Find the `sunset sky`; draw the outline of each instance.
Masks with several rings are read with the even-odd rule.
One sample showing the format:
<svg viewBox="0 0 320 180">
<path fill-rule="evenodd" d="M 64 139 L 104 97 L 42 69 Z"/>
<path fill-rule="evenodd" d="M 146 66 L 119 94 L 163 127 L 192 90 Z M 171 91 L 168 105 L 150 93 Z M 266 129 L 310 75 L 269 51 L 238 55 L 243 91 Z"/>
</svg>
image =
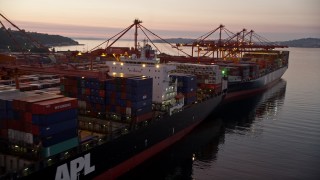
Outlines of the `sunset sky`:
<svg viewBox="0 0 320 180">
<path fill-rule="evenodd" d="M 143 21 L 143 25 L 162 37 L 197 37 L 216 28 L 222 23 L 233 32 L 237 32 L 244 28 L 251 29 L 270 40 L 289 40 L 310 37 L 315 37 L 320 38 L 320 0 L 230 0 L 226 1 L 218 0 L 195 0 L 191 1 L 185 0 L 161 0 L 157 1 L 143 0 L 54 0 L 0 0 L 0 12 L 21 28 L 27 31 L 35 31 L 43 33 L 57 34 L 75 38 L 78 37 L 88 37 L 105 38 L 113 35 L 132 24 L 133 20 L 137 18 Z M 4 22 L 2 17 L 0 21 Z"/>
</svg>

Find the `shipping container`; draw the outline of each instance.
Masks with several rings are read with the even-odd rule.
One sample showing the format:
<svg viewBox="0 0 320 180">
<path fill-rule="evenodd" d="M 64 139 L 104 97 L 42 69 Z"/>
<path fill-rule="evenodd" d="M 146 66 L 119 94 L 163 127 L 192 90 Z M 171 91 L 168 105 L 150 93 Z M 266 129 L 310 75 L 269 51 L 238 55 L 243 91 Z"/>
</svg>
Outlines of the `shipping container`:
<svg viewBox="0 0 320 180">
<path fill-rule="evenodd" d="M 57 123 L 65 121 L 71 119 L 75 119 L 77 118 L 78 110 L 76 109 L 69 109 L 71 110 L 67 110 L 59 112 L 49 114 L 45 115 L 39 114 L 32 114 L 32 123 L 36 125 L 40 125 L 42 126 L 44 125 L 48 125 Z"/>
<path fill-rule="evenodd" d="M 76 119 L 69 119 L 71 120 L 66 120 L 62 122 L 57 123 L 44 126 L 36 125 L 32 125 L 32 128 L 36 128 L 37 129 L 32 129 L 34 135 L 47 136 L 51 136 L 49 135 L 56 134 L 62 132 L 67 129 L 77 128 L 78 124 L 78 120 Z"/>
<path fill-rule="evenodd" d="M 7 124 L 8 129 L 21 130 L 22 130 L 23 126 L 23 123 L 21 121 L 15 120 L 9 120 L 8 119 Z"/>
<path fill-rule="evenodd" d="M 43 148 L 42 151 L 42 156 L 46 158 L 68 150 L 77 146 L 78 146 L 79 142 L 78 137 L 75 137 L 57 144 L 47 147 Z"/>
<path fill-rule="evenodd" d="M 142 77 L 138 76 L 140 77 L 135 77 L 127 78 L 126 83 L 131 85 L 133 87 L 143 86 L 147 86 L 152 87 L 153 79 L 151 78 L 146 77 Z"/>
<path fill-rule="evenodd" d="M 132 121 L 137 123 L 140 122 L 148 120 L 152 120 L 151 119 L 153 116 L 153 112 L 149 112 L 149 113 L 142 114 L 138 116 L 132 117 Z"/>
<path fill-rule="evenodd" d="M 152 106 L 152 99 L 150 99 L 152 98 L 140 101 L 134 101 L 129 104 L 131 105 L 126 107 L 131 107 L 133 109 L 137 109 L 147 106 Z"/>
<path fill-rule="evenodd" d="M 68 129 L 62 132 L 48 136 L 43 137 L 39 137 L 40 140 L 43 147 L 48 147 L 62 142 L 69 139 L 73 138 L 78 137 L 78 129 L 76 128 L 71 128 L 73 129 Z"/>
<path fill-rule="evenodd" d="M 73 109 L 77 108 L 78 104 L 77 99 L 73 98 L 65 97 L 61 98 L 59 98 L 46 101 L 39 102 L 37 103 L 33 103 L 31 106 L 31 112 L 35 114 L 47 114 L 64 111 L 66 110 Z"/>
<path fill-rule="evenodd" d="M 15 98 L 13 101 L 13 107 L 15 110 L 28 111 L 30 112 L 32 107 L 31 104 L 38 102 L 54 99 L 60 98 L 64 97 L 62 95 L 58 95 L 44 94 L 38 94 L 40 95 L 26 96 L 28 97 Z"/>
<path fill-rule="evenodd" d="M 0 138 L 4 139 L 8 139 L 8 129 L 0 129 Z"/>
<path fill-rule="evenodd" d="M 147 106 L 140 108 L 136 109 L 132 109 L 131 107 L 131 112 L 132 116 L 140 116 L 140 115 L 148 113 L 152 111 L 152 106 Z"/>
</svg>

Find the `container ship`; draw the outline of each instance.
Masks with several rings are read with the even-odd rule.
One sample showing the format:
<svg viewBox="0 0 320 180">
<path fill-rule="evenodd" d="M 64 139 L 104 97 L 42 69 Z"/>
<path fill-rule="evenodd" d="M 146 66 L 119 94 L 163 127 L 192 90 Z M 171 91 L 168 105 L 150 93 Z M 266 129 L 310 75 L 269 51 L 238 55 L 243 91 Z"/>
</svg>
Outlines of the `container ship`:
<svg viewBox="0 0 320 180">
<path fill-rule="evenodd" d="M 227 77 L 228 81 L 228 92 L 224 101 L 225 102 L 232 101 L 250 96 L 266 89 L 270 87 L 281 78 L 288 68 L 289 56 L 289 51 L 283 50 L 279 50 L 287 46 L 280 46 L 267 40 L 261 36 L 257 34 L 252 30 L 248 32 L 246 29 L 236 33 L 233 33 L 227 29 L 222 24 L 219 27 L 195 40 L 190 43 L 178 43 L 173 47 L 181 51 L 187 56 L 172 56 L 164 54 L 161 55 L 161 60 L 165 62 L 196 63 L 205 65 L 214 64 L 218 65 L 222 72 L 223 76 Z M 214 35 L 215 32 L 218 32 L 218 39 L 213 40 L 208 38 Z M 228 34 L 226 38 L 221 37 L 224 31 Z"/>
<path fill-rule="evenodd" d="M 34 66 L 14 64 L 1 66 L 3 70 L 12 70 L 3 74 L 17 77 L 20 71 L 24 72 L 43 73 L 59 75 L 59 93 L 46 88 L 55 88 L 52 82 L 34 82 L 38 77 L 23 83 L 15 78 L 16 89 L 6 89 L 10 81 L 4 80 L 5 85 L 0 92 L 0 121 L 1 137 L 0 155 L 1 179 L 40 179 L 45 178 L 58 180 L 63 179 L 115 179 L 158 153 L 182 138 L 206 118 L 224 99 L 228 90 L 228 78 L 224 72 L 231 72 L 224 69 L 217 64 L 197 61 L 186 61 L 180 62 L 175 58 L 157 58 L 157 52 L 146 41 L 138 49 L 137 36 L 137 29 L 144 29 L 143 33 L 150 31 L 141 25 L 139 20 L 135 20 L 133 24 L 120 33 L 118 39 L 135 26 L 135 45 L 133 49 L 113 48 L 114 41 L 105 49 L 92 50 L 86 61 L 85 54 L 79 56 L 84 63 L 79 63 L 78 59 L 74 59 L 74 63 L 61 64 L 50 56 L 56 64 L 52 66 L 45 65 L 41 63 L 39 68 Z M 97 60 L 103 64 L 94 64 Z M 93 60 L 96 55 L 100 57 Z"/>
<path fill-rule="evenodd" d="M 210 65 L 174 63 L 161 63 L 156 52 L 146 41 L 139 50 L 139 54 L 124 55 L 113 61 L 105 61 L 109 70 L 104 78 L 82 75 L 76 71 L 69 72 L 59 77 L 59 93 L 55 90 L 57 84 L 40 82 L 40 77 L 32 75 L 25 76 L 26 81 L 20 82 L 20 89 L 10 88 L 11 80 L 4 80 L 0 90 L 0 117 L 1 141 L 0 155 L 1 179 L 100 179 L 115 179 L 158 153 L 182 138 L 206 118 L 221 103 L 227 91 L 227 81 L 222 75 L 218 65 Z M 51 81 L 56 82 L 56 75 L 49 76 Z M 27 71 L 26 66 L 13 66 Z M 37 73 L 37 69 L 33 67 L 33 71 Z M 6 64 L 4 68 L 11 67 Z M 49 73 L 51 68 L 46 68 Z M 42 71 L 47 70 L 43 66 Z"/>
<path fill-rule="evenodd" d="M 216 62 L 222 70 L 224 76 L 228 77 L 228 93 L 225 99 L 226 102 L 235 100 L 247 97 L 255 94 L 273 86 L 282 76 L 288 68 L 289 52 L 287 51 L 274 51 L 257 51 L 244 54 L 242 58 L 234 59 L 231 61 L 220 62 Z"/>
</svg>

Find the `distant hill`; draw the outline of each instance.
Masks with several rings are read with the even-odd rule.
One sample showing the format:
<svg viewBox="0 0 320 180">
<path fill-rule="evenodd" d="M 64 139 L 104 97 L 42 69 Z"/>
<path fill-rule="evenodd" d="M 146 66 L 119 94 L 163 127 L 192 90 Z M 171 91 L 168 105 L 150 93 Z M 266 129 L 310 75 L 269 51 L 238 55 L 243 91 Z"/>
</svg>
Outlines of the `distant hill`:
<svg viewBox="0 0 320 180">
<path fill-rule="evenodd" d="M 25 32 L 34 39 L 38 41 L 43 45 L 47 47 L 55 46 L 70 45 L 78 45 L 79 43 L 71 38 L 65 37 L 58 35 L 52 35 L 34 32 Z M 11 35 L 17 42 L 21 47 L 22 48 L 28 49 L 33 47 L 33 45 L 32 41 L 28 39 L 24 33 L 19 31 L 15 31 L 10 29 L 7 31 L 9 31 Z M 16 47 L 15 43 L 14 42 L 10 37 L 3 27 L 0 30 L 0 49 L 8 49 L 8 45 L 11 49 L 17 49 L 20 47 Z"/>
<path fill-rule="evenodd" d="M 320 48 L 320 39 L 318 38 L 304 38 L 302 39 L 293 40 L 287 41 L 281 41 L 275 42 L 276 44 L 283 45 L 290 47 L 296 47 L 313 48 Z M 196 39 L 178 38 L 172 38 L 168 39 L 163 39 L 170 43 L 176 44 L 177 43 L 189 43 L 194 41 Z M 154 40 L 154 42 L 160 43 L 164 43 L 164 41 L 160 40 Z"/>
<path fill-rule="evenodd" d="M 285 45 L 289 47 L 297 47 L 314 48 L 320 48 L 320 39 L 318 38 L 302 38 L 304 39 L 291 40 L 289 41 L 275 42 L 281 45 Z"/>
</svg>

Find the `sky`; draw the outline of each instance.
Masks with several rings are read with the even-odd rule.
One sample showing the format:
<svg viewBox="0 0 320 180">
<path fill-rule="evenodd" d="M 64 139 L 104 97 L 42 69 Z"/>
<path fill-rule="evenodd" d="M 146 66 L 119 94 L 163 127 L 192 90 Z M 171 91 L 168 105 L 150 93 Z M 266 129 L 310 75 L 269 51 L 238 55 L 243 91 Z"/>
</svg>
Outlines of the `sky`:
<svg viewBox="0 0 320 180">
<path fill-rule="evenodd" d="M 245 28 L 249 30 L 253 30 L 258 34 L 272 41 L 278 41 L 312 37 L 320 38 L 320 0 L 229 0 L 225 1 L 221 0 L 161 0 L 157 1 L 147 0 L 0 0 L 0 12 L 20 28 L 29 31 L 52 34 L 57 34 L 74 38 L 84 37 L 89 38 L 109 38 L 132 24 L 134 19 L 139 19 L 143 21 L 142 25 L 163 38 L 196 38 L 216 28 L 222 23 L 227 29 L 233 32 L 238 32 Z M 4 22 L 4 18 L 0 17 L 0 21 Z"/>
</svg>

